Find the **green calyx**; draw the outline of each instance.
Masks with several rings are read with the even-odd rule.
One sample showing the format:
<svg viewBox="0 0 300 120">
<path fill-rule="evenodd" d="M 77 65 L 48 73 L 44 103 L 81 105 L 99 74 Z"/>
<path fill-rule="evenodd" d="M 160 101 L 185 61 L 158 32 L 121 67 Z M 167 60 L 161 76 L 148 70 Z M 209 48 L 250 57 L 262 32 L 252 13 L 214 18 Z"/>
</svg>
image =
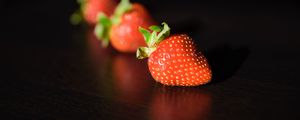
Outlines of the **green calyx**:
<svg viewBox="0 0 300 120">
<path fill-rule="evenodd" d="M 104 13 L 99 13 L 97 19 L 97 23 L 95 27 L 94 32 L 97 38 L 102 41 L 102 45 L 105 47 L 108 46 L 109 42 L 109 32 L 112 26 L 115 25 L 119 24 L 121 21 L 121 19 L 122 15 L 132 9 L 132 6 L 129 0 L 121 0 L 121 1 L 117 7 L 116 8 L 113 15 L 112 14 L 111 18 L 107 17 Z"/>
<path fill-rule="evenodd" d="M 99 13 L 97 17 L 98 22 L 95 27 L 94 32 L 94 33 L 98 39 L 99 40 L 103 41 L 102 42 L 102 46 L 104 47 L 108 46 L 109 40 L 109 31 L 111 27 L 112 24 L 110 19 L 103 13 Z"/>
<path fill-rule="evenodd" d="M 156 50 L 158 44 L 167 37 L 169 36 L 170 32 L 170 27 L 166 24 L 168 23 L 163 22 L 162 25 L 163 26 L 151 26 L 148 28 L 154 32 L 150 33 L 151 32 L 141 27 L 139 29 L 140 32 L 143 36 L 148 47 L 141 47 L 137 49 L 136 56 L 138 59 L 142 59 L 146 58 L 150 56 L 152 52 Z"/>
<path fill-rule="evenodd" d="M 86 1 L 87 0 L 77 0 L 77 2 L 80 6 L 80 9 L 77 10 L 73 13 L 72 14 L 70 17 L 70 20 L 71 24 L 76 25 L 77 25 L 83 21 L 83 12 L 85 7 Z"/>
</svg>

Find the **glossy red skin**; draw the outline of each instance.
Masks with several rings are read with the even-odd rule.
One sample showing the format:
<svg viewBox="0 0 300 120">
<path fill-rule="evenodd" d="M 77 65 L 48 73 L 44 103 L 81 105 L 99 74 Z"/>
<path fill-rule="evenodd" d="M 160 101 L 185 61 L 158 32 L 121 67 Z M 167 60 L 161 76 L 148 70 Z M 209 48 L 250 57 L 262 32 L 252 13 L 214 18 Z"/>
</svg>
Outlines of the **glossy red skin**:
<svg viewBox="0 0 300 120">
<path fill-rule="evenodd" d="M 110 16 L 113 14 L 115 7 L 116 9 L 117 4 L 116 0 L 86 0 L 86 2 L 84 8 L 83 15 L 84 13 L 84 18 L 87 22 L 88 24 L 95 25 L 97 21 L 97 16 L 99 12 L 100 14 L 102 11 L 105 15 Z"/>
<path fill-rule="evenodd" d="M 205 93 L 196 89 L 185 89 L 177 88 L 171 87 L 173 88 L 169 88 L 166 90 L 160 90 L 155 93 L 153 101 L 151 102 L 150 111 L 150 115 L 151 119 L 156 120 L 207 120 L 211 111 L 211 107 L 212 101 L 211 95 L 209 93 Z"/>
<path fill-rule="evenodd" d="M 165 85 L 176 86 L 195 86 L 205 84 L 210 81 L 212 76 L 210 67 L 206 59 L 202 53 L 197 51 L 195 45 L 192 40 L 188 35 L 184 34 L 179 34 L 177 35 L 173 35 L 160 42 L 156 50 L 149 56 L 148 63 L 149 69 L 153 77 L 156 81 L 161 83 Z"/>
<path fill-rule="evenodd" d="M 148 12 L 141 4 L 135 3 L 134 3 L 131 11 L 128 12 L 123 15 L 121 19 L 121 23 L 117 25 L 113 25 L 111 30 L 110 33 L 110 41 L 113 47 L 119 51 L 122 52 L 132 52 L 132 53 L 136 52 L 137 48 L 139 47 L 146 46 L 145 40 L 144 39 L 142 35 L 138 30 L 139 26 L 144 27 L 142 28 L 147 28 L 150 26 L 156 24 L 150 16 Z"/>
</svg>

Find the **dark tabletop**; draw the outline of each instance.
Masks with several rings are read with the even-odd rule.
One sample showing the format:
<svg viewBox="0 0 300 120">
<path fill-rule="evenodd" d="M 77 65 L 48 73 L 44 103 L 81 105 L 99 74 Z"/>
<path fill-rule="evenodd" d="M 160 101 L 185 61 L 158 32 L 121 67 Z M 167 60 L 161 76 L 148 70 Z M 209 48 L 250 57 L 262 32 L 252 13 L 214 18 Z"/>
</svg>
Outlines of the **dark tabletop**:
<svg viewBox="0 0 300 120">
<path fill-rule="evenodd" d="M 111 120 L 118 119 L 184 120 L 193 119 L 221 120 L 226 119 L 231 120 L 300 119 L 299 114 L 299 90 L 300 32 L 299 4 L 289 1 L 282 2 L 272 1 L 201 1 L 185 0 L 183 4 L 181 0 L 140 0 L 149 10 L 155 19 L 159 22 L 165 21 L 169 23 L 173 33 L 188 33 L 196 41 L 207 57 L 213 69 L 213 79 L 211 83 L 203 86 L 193 87 L 167 87 L 155 82 L 148 71 L 146 60 L 136 60 L 134 54 L 128 54 L 118 53 L 110 47 L 106 49 L 101 48 L 92 33 L 92 28 L 84 25 L 72 26 L 69 22 L 69 15 L 79 7 L 75 1 L 65 0 L 19 0 L 13 1 L 5 0 L 0 2 L 0 12 L 1 68 L 0 87 L 1 95 L 0 99 L 1 119 L 107 119 Z"/>
</svg>

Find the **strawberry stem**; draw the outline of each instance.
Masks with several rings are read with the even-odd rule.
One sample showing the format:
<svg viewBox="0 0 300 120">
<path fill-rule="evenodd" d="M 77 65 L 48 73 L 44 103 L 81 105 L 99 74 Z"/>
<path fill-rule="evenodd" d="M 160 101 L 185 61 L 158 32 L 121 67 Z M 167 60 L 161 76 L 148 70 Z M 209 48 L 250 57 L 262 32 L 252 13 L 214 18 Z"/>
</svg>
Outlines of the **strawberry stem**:
<svg viewBox="0 0 300 120">
<path fill-rule="evenodd" d="M 167 37 L 170 35 L 170 27 L 166 24 L 168 23 L 163 22 L 162 24 L 162 28 L 161 26 L 151 26 L 148 28 L 154 32 L 150 33 L 151 32 L 141 27 L 139 27 L 139 30 L 140 32 L 143 36 L 148 47 L 141 47 L 137 49 L 136 56 L 139 59 L 143 59 L 149 57 L 153 51 L 154 52 L 156 49 L 157 45 Z"/>
</svg>

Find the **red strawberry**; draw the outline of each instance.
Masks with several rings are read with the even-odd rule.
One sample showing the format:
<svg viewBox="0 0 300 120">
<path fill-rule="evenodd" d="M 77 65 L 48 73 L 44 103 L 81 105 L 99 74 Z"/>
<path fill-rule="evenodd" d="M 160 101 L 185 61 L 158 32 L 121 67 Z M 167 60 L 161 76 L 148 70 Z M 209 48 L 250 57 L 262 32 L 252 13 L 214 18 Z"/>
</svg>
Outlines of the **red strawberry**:
<svg viewBox="0 0 300 120">
<path fill-rule="evenodd" d="M 170 88 L 164 87 L 158 89 L 155 93 L 154 98 L 151 103 L 150 109 L 150 113 L 151 119 L 158 120 L 205 120 L 209 118 L 209 114 L 210 114 L 212 100 L 210 94 L 203 91 L 199 91 L 199 89 L 191 88 L 184 88 L 184 89 L 173 87 Z"/>
<path fill-rule="evenodd" d="M 80 5 L 80 10 L 76 12 L 73 14 L 71 19 L 73 24 L 77 24 L 82 20 L 82 16 L 83 17 L 85 21 L 89 24 L 94 25 L 97 23 L 97 17 L 99 13 L 102 13 L 108 16 L 111 16 L 114 10 L 117 5 L 117 1 L 115 0 L 77 0 Z"/>
<path fill-rule="evenodd" d="M 114 10 L 117 5 L 117 2 L 114 0 L 86 0 L 86 1 L 83 12 L 85 20 L 89 23 L 92 24 L 96 24 L 97 22 L 97 17 L 98 13 L 100 13 L 102 12 L 108 16 L 112 15 L 112 14 Z"/>
<path fill-rule="evenodd" d="M 95 32 L 99 39 L 103 40 L 104 43 L 108 44 L 108 40 L 110 39 L 113 47 L 119 51 L 122 52 L 135 52 L 138 47 L 140 46 L 144 46 L 146 45 L 142 35 L 139 32 L 139 26 L 145 27 L 147 28 L 155 22 L 153 20 L 146 9 L 142 5 L 137 3 L 132 3 L 134 4 L 129 3 L 129 0 L 122 0 L 118 6 L 117 7 L 114 14 L 110 19 L 101 14 L 99 17 L 99 21 L 96 27 Z"/>
<path fill-rule="evenodd" d="M 188 35 L 184 34 L 171 35 L 170 37 L 166 37 L 169 35 L 170 29 L 166 23 L 163 23 L 164 26 L 162 30 L 159 26 L 151 26 L 150 29 L 154 31 L 151 35 L 149 31 L 142 28 L 140 28 L 141 34 L 142 32 L 144 36 L 148 47 L 140 47 L 137 51 L 137 58 L 141 59 L 149 57 L 148 62 L 148 66 L 152 76 L 156 81 L 161 83 L 165 85 L 176 86 L 195 86 L 204 84 L 208 83 L 211 79 L 212 75 L 210 67 L 205 57 L 201 52 L 197 52 L 195 44 L 192 40 Z M 159 32 L 159 34 L 156 33 Z"/>
</svg>

